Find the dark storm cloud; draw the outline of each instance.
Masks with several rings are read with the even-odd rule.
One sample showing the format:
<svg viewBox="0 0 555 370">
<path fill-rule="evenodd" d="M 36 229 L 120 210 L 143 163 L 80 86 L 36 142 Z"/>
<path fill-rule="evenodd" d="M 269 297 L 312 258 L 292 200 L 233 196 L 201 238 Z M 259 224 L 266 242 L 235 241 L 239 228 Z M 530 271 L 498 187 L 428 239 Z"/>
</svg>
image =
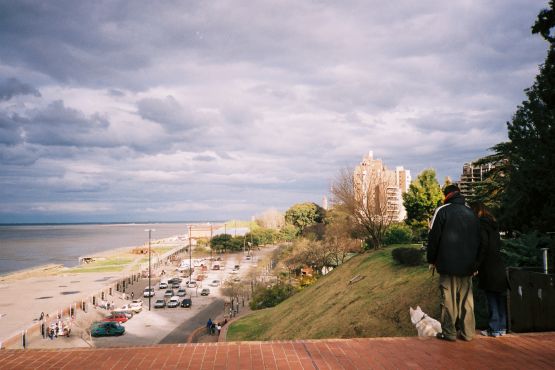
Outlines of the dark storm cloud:
<svg viewBox="0 0 555 370">
<path fill-rule="evenodd" d="M 138 112 L 141 117 L 159 123 L 169 132 L 177 132 L 194 128 L 196 128 L 199 124 L 196 120 L 191 111 L 180 104 L 177 101 L 173 96 L 168 96 L 163 99 L 149 98 L 143 99 L 137 102 Z"/>
<path fill-rule="evenodd" d="M 51 146 L 91 146 L 110 147 L 114 145 L 113 139 L 107 133 L 109 122 L 98 114 L 93 115 L 88 117 L 78 110 L 66 107 L 62 101 L 55 101 L 42 110 L 37 110 L 30 119 L 24 121 L 22 127 L 25 133 L 25 140 L 30 143 Z"/>
<path fill-rule="evenodd" d="M 8 145 L 13 145 L 23 142 L 22 135 L 23 132 L 21 128 L 21 123 L 17 116 L 10 116 L 0 111 L 0 143 Z"/>
<path fill-rule="evenodd" d="M 20 95 L 32 95 L 36 97 L 40 97 L 41 95 L 37 89 L 30 85 L 22 82 L 15 78 L 8 78 L 0 82 L 0 100 L 10 100 L 13 96 Z"/>
</svg>

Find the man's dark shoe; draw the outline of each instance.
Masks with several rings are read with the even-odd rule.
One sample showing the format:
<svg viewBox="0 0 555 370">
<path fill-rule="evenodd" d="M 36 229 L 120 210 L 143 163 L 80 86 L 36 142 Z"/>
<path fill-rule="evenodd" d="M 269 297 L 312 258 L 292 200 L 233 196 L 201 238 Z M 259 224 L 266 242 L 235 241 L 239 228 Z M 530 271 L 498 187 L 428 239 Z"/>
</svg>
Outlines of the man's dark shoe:
<svg viewBox="0 0 555 370">
<path fill-rule="evenodd" d="M 456 341 L 456 338 L 452 337 L 448 337 L 446 336 L 442 333 L 437 333 L 436 336 L 436 338 L 442 340 L 449 341 L 453 342 Z"/>
</svg>

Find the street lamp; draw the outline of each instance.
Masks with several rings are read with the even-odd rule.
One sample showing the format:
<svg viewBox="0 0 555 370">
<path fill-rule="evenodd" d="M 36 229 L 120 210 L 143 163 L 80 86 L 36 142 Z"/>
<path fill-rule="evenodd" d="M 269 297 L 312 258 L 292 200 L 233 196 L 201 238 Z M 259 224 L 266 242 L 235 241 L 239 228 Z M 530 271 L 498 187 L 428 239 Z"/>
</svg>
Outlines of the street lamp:
<svg viewBox="0 0 555 370">
<path fill-rule="evenodd" d="M 190 259 L 189 270 L 189 282 L 193 281 L 192 280 L 192 250 L 191 235 L 191 231 L 192 225 L 188 225 L 189 243 L 189 255 Z"/>
<path fill-rule="evenodd" d="M 151 234 L 153 231 L 157 231 L 154 229 L 145 229 L 145 231 L 148 231 L 149 235 L 149 266 L 148 275 L 149 281 L 148 285 L 149 291 L 148 289 L 149 307 L 149 312 L 151 309 L 151 283 Z"/>
</svg>

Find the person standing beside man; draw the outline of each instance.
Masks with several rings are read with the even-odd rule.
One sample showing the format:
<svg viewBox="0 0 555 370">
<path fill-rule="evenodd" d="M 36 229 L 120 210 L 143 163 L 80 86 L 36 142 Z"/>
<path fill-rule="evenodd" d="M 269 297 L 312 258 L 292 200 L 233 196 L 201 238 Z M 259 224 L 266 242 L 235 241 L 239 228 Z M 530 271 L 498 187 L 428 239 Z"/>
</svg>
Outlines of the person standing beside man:
<svg viewBox="0 0 555 370">
<path fill-rule="evenodd" d="M 488 304 L 489 320 L 488 329 L 481 332 L 482 335 L 494 337 L 505 335 L 507 327 L 507 317 L 506 304 L 508 284 L 505 265 L 501 257 L 501 242 L 498 225 L 495 218 L 484 204 L 479 201 L 470 205 L 472 209 L 479 219 L 480 223 L 481 241 L 481 246 L 478 273 L 479 287 L 485 291 Z"/>
<path fill-rule="evenodd" d="M 480 234 L 479 221 L 470 208 L 465 205 L 465 200 L 457 185 L 451 184 L 446 187 L 443 192 L 445 197 L 443 205 L 437 208 L 431 222 L 427 250 L 427 260 L 431 268 L 437 269 L 439 276 L 442 333 L 437 333 L 437 338 L 450 341 L 455 341 L 457 337 L 457 326 L 460 331 L 459 336 L 462 340 L 471 341 L 475 334 L 475 327 L 474 306 L 472 288 L 472 276 L 477 271 L 480 243 Z"/>
</svg>

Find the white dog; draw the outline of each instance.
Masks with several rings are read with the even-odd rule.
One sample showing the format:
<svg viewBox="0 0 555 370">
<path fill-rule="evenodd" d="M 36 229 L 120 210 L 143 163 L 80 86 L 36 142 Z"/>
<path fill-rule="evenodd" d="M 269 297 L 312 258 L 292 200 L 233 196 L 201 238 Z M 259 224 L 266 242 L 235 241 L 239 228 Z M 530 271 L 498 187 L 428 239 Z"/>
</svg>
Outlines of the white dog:
<svg viewBox="0 0 555 370">
<path fill-rule="evenodd" d="M 430 317 L 421 310 L 420 306 L 417 306 L 415 310 L 410 306 L 410 313 L 411 321 L 415 326 L 418 332 L 418 336 L 436 336 L 437 333 L 441 333 L 442 331 L 440 322 Z"/>
</svg>

